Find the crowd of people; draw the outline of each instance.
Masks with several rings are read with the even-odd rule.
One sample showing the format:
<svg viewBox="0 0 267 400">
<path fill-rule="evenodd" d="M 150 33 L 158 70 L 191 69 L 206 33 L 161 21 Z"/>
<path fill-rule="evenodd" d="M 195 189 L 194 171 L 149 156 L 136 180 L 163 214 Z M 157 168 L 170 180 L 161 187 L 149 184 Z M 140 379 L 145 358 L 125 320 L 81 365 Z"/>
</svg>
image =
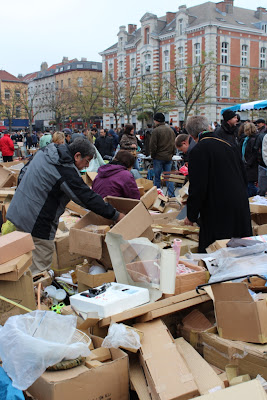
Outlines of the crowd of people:
<svg viewBox="0 0 267 400">
<path fill-rule="evenodd" d="M 18 229 L 31 233 L 34 239 L 36 247 L 33 264 L 33 271 L 46 269 L 51 260 L 53 241 L 59 217 L 70 199 L 102 216 L 118 221 L 124 216 L 103 200 L 107 195 L 137 199 L 141 199 L 132 169 L 138 168 L 136 154 L 141 150 L 152 158 L 154 173 L 154 185 L 161 188 L 161 175 L 163 171 L 170 171 L 173 167 L 172 157 L 179 150 L 183 155 L 185 164 L 188 168 L 190 185 L 185 224 L 190 225 L 196 222 L 200 225 L 199 251 L 204 252 L 207 246 L 216 240 L 231 237 L 243 237 L 252 235 L 248 199 L 257 193 L 264 196 L 267 190 L 267 131 L 265 122 L 261 117 L 253 123 L 248 120 L 242 123 L 238 115 L 230 110 L 225 110 L 221 126 L 217 123 L 212 126 L 204 116 L 194 116 L 189 118 L 180 134 L 169 124 L 165 123 L 164 113 L 154 114 L 154 125 L 148 125 L 140 137 L 143 141 L 138 138 L 133 125 L 127 124 L 121 130 L 91 128 L 80 131 L 66 128 L 61 132 L 52 132 L 48 129 L 42 134 L 17 133 L 4 135 L 0 140 L 0 148 L 4 161 L 12 160 L 15 144 L 22 140 L 29 147 L 35 146 L 40 149 L 22 170 L 17 190 L 9 208 L 7 217 Z M 98 153 L 102 161 L 91 190 L 83 181 L 79 171 L 86 169 Z M 167 187 L 169 196 L 176 196 L 173 184 Z M 34 195 L 30 198 L 25 194 L 30 192 Z M 24 211 L 30 210 L 31 217 Z M 38 197 L 38 202 L 32 200 Z M 45 189 L 40 191 L 43 184 Z"/>
</svg>

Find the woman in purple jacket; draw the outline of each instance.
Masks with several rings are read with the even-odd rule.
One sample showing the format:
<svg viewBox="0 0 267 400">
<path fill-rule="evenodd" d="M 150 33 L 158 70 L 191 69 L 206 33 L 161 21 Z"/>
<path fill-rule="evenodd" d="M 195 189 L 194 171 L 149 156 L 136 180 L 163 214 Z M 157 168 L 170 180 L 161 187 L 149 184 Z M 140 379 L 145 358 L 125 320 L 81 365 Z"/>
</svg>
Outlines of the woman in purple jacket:
<svg viewBox="0 0 267 400">
<path fill-rule="evenodd" d="M 108 164 L 101 166 L 98 170 L 98 174 L 94 180 L 92 187 L 93 191 L 97 193 L 103 197 L 110 196 L 122 197 L 125 198 L 140 199 L 140 194 L 137 185 L 133 176 L 130 171 L 133 166 L 135 161 L 135 157 L 131 153 L 126 150 L 119 150 L 114 159 Z"/>
</svg>

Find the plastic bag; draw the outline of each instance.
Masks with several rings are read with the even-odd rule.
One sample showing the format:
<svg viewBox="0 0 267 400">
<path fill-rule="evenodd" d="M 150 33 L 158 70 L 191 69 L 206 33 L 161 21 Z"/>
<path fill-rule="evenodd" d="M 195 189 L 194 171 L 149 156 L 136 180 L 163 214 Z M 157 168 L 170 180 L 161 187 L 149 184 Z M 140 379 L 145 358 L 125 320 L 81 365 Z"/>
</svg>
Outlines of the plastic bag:
<svg viewBox="0 0 267 400">
<path fill-rule="evenodd" d="M 16 230 L 16 227 L 15 226 L 11 221 L 7 220 L 6 222 L 2 224 L 1 231 L 2 236 L 12 232 Z"/>
<path fill-rule="evenodd" d="M 30 386 L 42 375 L 46 368 L 59 362 L 64 359 L 74 359 L 80 356 L 88 356 L 90 352 L 88 345 L 81 343 L 70 343 L 75 332 L 77 319 L 75 316 L 63 316 L 50 311 L 44 311 L 38 310 L 27 314 L 10 317 L 0 331 L 0 357 L 3 362 L 3 368 L 12 380 L 14 387 L 21 390 L 25 390 Z"/>
<path fill-rule="evenodd" d="M 114 323 L 109 327 L 108 334 L 102 343 L 102 347 L 109 348 L 116 348 L 120 347 L 129 348 L 137 350 L 141 347 L 140 338 L 136 331 L 130 329 L 128 330 L 125 325 L 121 324 Z"/>
</svg>

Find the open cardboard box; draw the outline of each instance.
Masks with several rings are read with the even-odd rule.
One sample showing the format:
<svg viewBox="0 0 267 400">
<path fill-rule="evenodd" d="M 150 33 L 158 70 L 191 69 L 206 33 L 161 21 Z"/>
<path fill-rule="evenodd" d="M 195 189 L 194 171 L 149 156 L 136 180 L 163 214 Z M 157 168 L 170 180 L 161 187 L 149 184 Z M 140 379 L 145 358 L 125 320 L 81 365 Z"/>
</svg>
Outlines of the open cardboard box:
<svg viewBox="0 0 267 400">
<path fill-rule="evenodd" d="M 154 236 L 151 227 L 152 219 L 143 203 L 137 200 L 114 197 L 109 196 L 104 199 L 115 207 L 119 211 L 127 215 L 124 218 L 112 227 L 109 232 L 120 234 L 127 240 L 142 236 L 147 237 L 152 240 Z M 82 229 L 88 225 L 112 225 L 113 221 L 104 218 L 90 211 L 70 229 L 70 252 L 77 253 L 100 260 L 104 258 L 109 260 L 109 257 L 105 241 L 105 235 L 91 232 L 87 232 Z"/>
<path fill-rule="evenodd" d="M 0 237 L 0 264 L 3 264 L 35 249 L 35 248 L 31 234 L 18 231 L 15 231 Z"/>
<path fill-rule="evenodd" d="M 267 205 L 264 205 L 256 204 L 252 201 L 253 197 L 251 198 L 249 198 L 249 202 L 250 210 L 251 213 L 262 214 L 267 214 Z"/>
<path fill-rule="evenodd" d="M 88 263 L 84 265 L 77 266 L 76 269 L 78 284 L 78 292 L 81 292 L 89 288 L 92 288 L 100 286 L 104 284 L 104 283 L 115 282 L 115 276 L 114 271 L 110 270 L 105 273 L 97 274 L 92 276 L 89 272 L 90 267 L 93 265 L 100 265 L 96 260 L 92 260 Z"/>
<path fill-rule="evenodd" d="M 234 340 L 238 340 L 255 343 L 267 343 L 267 294 L 259 294 L 259 299 L 254 301 L 245 283 L 230 282 L 232 283 L 222 283 L 211 286 L 212 288 L 214 299 L 216 318 L 219 335 L 224 338 Z"/>
<path fill-rule="evenodd" d="M 39 378 L 35 381 L 28 391 L 33 397 L 39 400 L 83 400 L 112 399 L 128 400 L 129 396 L 129 383 L 128 360 L 128 355 L 120 349 L 115 349 L 111 348 L 110 351 L 112 360 L 102 363 L 99 367 L 90 369 L 85 366 L 79 366 L 68 370 L 56 371 L 47 371 Z M 91 336 L 95 348 L 101 347 L 103 339 L 95 336 Z"/>
<path fill-rule="evenodd" d="M 20 278 L 27 269 L 31 266 L 32 262 L 32 253 L 30 250 L 29 252 L 22 255 L 13 259 L 2 264 L 0 264 L 0 280 L 3 281 L 16 281 L 20 279 Z"/>
<path fill-rule="evenodd" d="M 177 275 L 176 278 L 175 287 L 175 291 L 174 295 L 176 295 L 189 291 L 193 290 L 199 285 L 206 283 L 208 280 L 208 273 L 206 269 L 200 266 L 195 265 L 188 262 L 184 260 L 180 260 L 179 263 L 184 265 L 194 271 L 196 272 L 194 272 L 186 274 Z"/>
<path fill-rule="evenodd" d="M 15 185 L 16 183 L 16 179 L 15 174 L 14 174 L 10 171 L 4 167 L 0 163 L 0 188 L 9 187 L 11 187 Z"/>
</svg>

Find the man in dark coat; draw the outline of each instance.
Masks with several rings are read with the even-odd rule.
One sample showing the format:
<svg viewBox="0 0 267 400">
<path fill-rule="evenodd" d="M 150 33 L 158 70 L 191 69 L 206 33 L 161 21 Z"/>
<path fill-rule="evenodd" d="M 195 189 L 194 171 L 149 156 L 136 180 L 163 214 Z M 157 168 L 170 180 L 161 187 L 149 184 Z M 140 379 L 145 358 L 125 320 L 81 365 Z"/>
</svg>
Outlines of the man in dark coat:
<svg viewBox="0 0 267 400">
<path fill-rule="evenodd" d="M 213 132 L 210 132 L 208 120 L 205 117 L 199 116 L 188 118 L 186 126 L 187 130 L 197 142 L 196 146 L 189 152 L 189 174 L 190 178 L 189 195 L 187 203 L 187 217 L 184 224 L 191 225 L 197 221 L 200 214 L 199 252 L 205 252 L 205 250 L 210 244 L 219 239 L 226 239 L 234 237 L 244 237 L 252 235 L 250 215 L 247 193 L 247 186 L 244 167 L 237 147 L 215 136 Z"/>
<path fill-rule="evenodd" d="M 216 135 L 222 139 L 227 141 L 234 145 L 237 145 L 237 141 L 236 139 L 238 131 L 238 128 L 236 127 L 238 123 L 238 119 L 237 115 L 234 111 L 230 110 L 225 110 L 223 114 L 222 113 L 223 119 L 221 126 L 218 130 L 216 128 Z"/>
<path fill-rule="evenodd" d="M 106 156 L 107 156 L 111 157 L 113 154 L 113 140 L 111 137 L 107 136 L 107 130 L 101 129 L 100 131 L 100 135 L 95 141 L 95 146 L 103 158 Z"/>
</svg>

